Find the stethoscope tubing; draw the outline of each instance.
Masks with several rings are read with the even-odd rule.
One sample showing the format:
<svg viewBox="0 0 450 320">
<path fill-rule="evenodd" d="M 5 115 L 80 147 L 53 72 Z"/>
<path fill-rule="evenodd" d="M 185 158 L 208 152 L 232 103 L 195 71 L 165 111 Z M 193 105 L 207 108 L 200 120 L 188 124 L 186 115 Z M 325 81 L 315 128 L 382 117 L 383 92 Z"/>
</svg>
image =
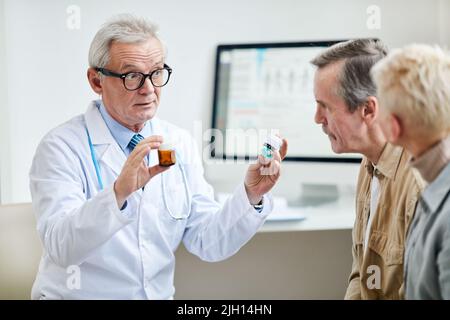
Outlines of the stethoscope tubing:
<svg viewBox="0 0 450 320">
<path fill-rule="evenodd" d="M 169 214 L 173 219 L 178 220 L 183 220 L 188 218 L 190 214 L 191 210 L 191 203 L 190 192 L 187 179 L 184 168 L 180 163 L 180 158 L 177 152 L 177 164 L 182 174 L 183 181 L 185 192 L 187 199 L 186 198 L 187 204 L 187 214 L 183 215 L 175 216 L 169 207 L 167 201 L 165 191 L 164 173 L 161 173 L 161 180 L 162 194 L 164 205 Z M 100 192 L 104 189 L 100 168 L 93 145 L 90 136 L 87 126 L 86 129 L 91 156 L 94 165 Z"/>
</svg>

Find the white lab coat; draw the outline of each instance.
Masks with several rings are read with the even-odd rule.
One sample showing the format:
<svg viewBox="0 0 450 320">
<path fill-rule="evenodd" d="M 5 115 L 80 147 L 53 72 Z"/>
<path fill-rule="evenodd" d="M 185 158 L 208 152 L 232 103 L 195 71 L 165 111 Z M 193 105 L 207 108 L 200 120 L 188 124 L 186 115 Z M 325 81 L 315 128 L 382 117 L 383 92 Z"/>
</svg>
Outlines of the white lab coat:
<svg viewBox="0 0 450 320">
<path fill-rule="evenodd" d="M 128 206 L 122 211 L 118 208 L 112 187 L 126 160 L 126 156 L 114 139 L 100 114 L 96 105 L 93 101 L 85 114 L 76 117 L 49 132 L 38 146 L 30 173 L 30 185 L 37 226 L 44 250 L 32 292 L 32 299 L 172 299 L 175 291 L 173 284 L 175 260 L 173 254 L 182 240 L 188 251 L 207 261 L 218 261 L 230 257 L 254 235 L 272 209 L 272 199 L 270 195 L 264 196 L 264 209 L 260 214 L 250 205 L 242 181 L 223 208 L 213 199 L 213 190 L 203 177 L 203 169 L 191 136 L 184 130 L 156 118 L 152 119 L 153 134 L 173 137 L 181 142 L 176 146 L 185 170 L 190 191 L 191 213 L 188 219 L 176 220 L 169 215 L 163 203 L 160 174 L 152 179 L 144 189 L 134 192 L 127 200 Z M 181 171 L 176 165 L 164 173 L 167 204 L 174 213 L 188 208 Z M 97 157 L 104 186 L 103 192 L 99 190 L 99 185 L 89 147 L 86 126 L 89 132 Z M 158 162 L 156 151 L 152 149 L 149 164 L 154 165 Z"/>
</svg>

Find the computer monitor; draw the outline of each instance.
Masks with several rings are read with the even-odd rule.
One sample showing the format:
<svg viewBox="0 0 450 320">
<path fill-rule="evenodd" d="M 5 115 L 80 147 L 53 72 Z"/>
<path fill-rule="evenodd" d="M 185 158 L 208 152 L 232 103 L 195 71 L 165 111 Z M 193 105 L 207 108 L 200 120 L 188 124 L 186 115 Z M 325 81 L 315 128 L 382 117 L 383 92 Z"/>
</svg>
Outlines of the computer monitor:
<svg viewBox="0 0 450 320">
<path fill-rule="evenodd" d="M 332 150 L 328 138 L 314 121 L 316 106 L 313 91 L 313 79 L 316 68 L 309 62 L 326 47 L 341 41 L 328 41 L 310 42 L 268 43 L 218 45 L 216 59 L 211 142 L 211 158 L 228 162 L 255 158 L 266 136 L 272 133 L 277 133 L 289 140 L 289 151 L 285 161 L 293 163 L 288 168 L 304 185 L 303 191 L 305 195 L 305 186 L 318 185 L 322 195 L 328 190 L 333 190 L 337 182 L 347 181 L 349 175 L 354 183 L 358 164 L 361 160 L 361 156 L 356 154 L 335 154 Z M 225 176 L 229 170 L 221 170 Z M 217 176 L 221 172 L 212 174 Z"/>
</svg>

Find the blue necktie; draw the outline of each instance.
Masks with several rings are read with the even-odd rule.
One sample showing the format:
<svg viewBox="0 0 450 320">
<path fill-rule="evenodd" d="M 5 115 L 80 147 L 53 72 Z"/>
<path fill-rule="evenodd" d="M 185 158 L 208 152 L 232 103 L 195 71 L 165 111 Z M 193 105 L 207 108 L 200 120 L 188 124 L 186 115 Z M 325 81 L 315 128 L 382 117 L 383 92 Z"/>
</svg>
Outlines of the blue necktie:
<svg viewBox="0 0 450 320">
<path fill-rule="evenodd" d="M 130 152 L 132 152 L 136 146 L 140 141 L 144 139 L 144 137 L 143 136 L 139 134 L 135 134 L 130 141 L 128 145 L 129 149 L 130 147 Z"/>
<path fill-rule="evenodd" d="M 128 145 L 128 147 L 130 150 L 130 152 L 132 152 L 139 142 L 145 138 L 143 136 L 139 134 L 135 134 L 130 141 Z M 149 160 L 147 155 L 147 163 L 149 163 Z M 142 188 L 142 192 L 144 189 L 144 185 Z"/>
</svg>

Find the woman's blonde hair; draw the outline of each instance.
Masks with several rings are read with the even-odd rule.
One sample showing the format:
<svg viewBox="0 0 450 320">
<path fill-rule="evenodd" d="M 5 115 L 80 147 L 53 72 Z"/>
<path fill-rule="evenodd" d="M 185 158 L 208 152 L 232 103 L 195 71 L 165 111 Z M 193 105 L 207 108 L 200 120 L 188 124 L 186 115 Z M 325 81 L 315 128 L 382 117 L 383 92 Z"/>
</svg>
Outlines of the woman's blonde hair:
<svg viewBox="0 0 450 320">
<path fill-rule="evenodd" d="M 413 44 L 401 49 L 393 50 L 386 58 L 380 61 L 372 68 L 371 73 L 377 88 L 377 93 L 381 108 L 386 108 L 388 112 L 396 115 L 416 134 L 438 134 L 450 131 L 450 55 L 439 47 L 420 44 Z"/>
</svg>

